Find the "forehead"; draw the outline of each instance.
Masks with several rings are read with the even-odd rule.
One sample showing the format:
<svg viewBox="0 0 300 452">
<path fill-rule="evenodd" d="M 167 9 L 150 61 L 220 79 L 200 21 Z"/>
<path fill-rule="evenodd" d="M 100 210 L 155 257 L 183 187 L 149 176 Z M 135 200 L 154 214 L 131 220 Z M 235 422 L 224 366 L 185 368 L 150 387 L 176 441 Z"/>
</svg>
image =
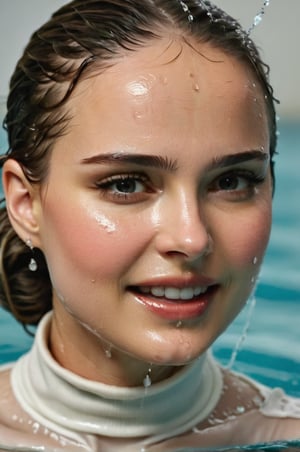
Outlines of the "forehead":
<svg viewBox="0 0 300 452">
<path fill-rule="evenodd" d="M 231 128 L 244 130 L 252 122 L 252 133 L 255 128 L 266 134 L 267 126 L 264 99 L 260 88 L 250 68 L 233 57 L 206 43 L 185 42 L 179 37 L 173 36 L 157 40 L 136 51 L 120 56 L 111 67 L 100 73 L 96 73 L 79 84 L 70 102 L 70 106 L 72 117 L 70 130 L 80 138 L 80 133 L 93 134 L 101 128 L 101 137 L 105 142 L 105 137 L 111 140 L 111 133 L 127 136 L 134 133 L 147 139 L 158 131 L 166 134 L 171 132 L 170 127 L 188 123 L 191 133 L 201 130 L 209 137 L 208 131 L 222 127 L 226 124 Z"/>
<path fill-rule="evenodd" d="M 187 81 L 191 78 L 197 78 L 198 82 L 210 80 L 209 86 L 220 89 L 227 89 L 225 84 L 239 82 L 234 84 L 239 94 L 247 94 L 249 88 L 254 86 L 256 78 L 252 69 L 244 62 L 209 43 L 198 43 L 193 40 L 187 40 L 175 35 L 151 41 L 137 50 L 121 54 L 110 67 L 100 74 L 104 90 L 106 85 L 118 83 L 121 88 L 121 83 L 140 76 L 141 80 L 140 87 L 128 86 L 130 94 L 143 94 L 143 80 L 145 85 L 148 81 L 148 88 L 152 88 L 155 82 L 168 83 L 172 74 L 172 82 L 177 83 Z M 92 79 L 88 79 L 88 83 L 92 83 Z M 97 75 L 97 69 L 94 74 Z"/>
</svg>

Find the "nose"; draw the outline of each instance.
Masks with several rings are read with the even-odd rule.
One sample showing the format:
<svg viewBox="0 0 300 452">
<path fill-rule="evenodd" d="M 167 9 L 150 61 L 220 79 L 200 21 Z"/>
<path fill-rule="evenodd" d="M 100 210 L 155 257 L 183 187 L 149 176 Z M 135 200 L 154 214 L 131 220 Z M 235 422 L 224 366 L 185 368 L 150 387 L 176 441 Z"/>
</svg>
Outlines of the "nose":
<svg viewBox="0 0 300 452">
<path fill-rule="evenodd" d="M 162 254 L 170 256 L 176 255 L 184 257 L 187 260 L 193 261 L 212 252 L 213 243 L 206 220 L 204 213 L 204 208 L 202 214 L 199 202 L 196 196 L 189 196 L 182 191 L 175 199 L 174 197 L 165 202 L 162 202 L 157 213 L 157 233 L 156 240 L 157 250 Z"/>
</svg>

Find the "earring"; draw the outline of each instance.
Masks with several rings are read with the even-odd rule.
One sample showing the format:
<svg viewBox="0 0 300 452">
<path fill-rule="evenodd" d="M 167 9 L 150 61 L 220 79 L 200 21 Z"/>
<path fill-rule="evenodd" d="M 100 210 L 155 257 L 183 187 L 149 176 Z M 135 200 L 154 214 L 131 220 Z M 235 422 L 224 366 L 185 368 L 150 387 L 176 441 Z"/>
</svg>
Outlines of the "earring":
<svg viewBox="0 0 300 452">
<path fill-rule="evenodd" d="M 31 257 L 30 261 L 28 265 L 29 270 L 33 272 L 37 271 L 38 267 L 36 260 L 35 261 L 34 257 Z M 26 244 L 30 249 L 33 254 L 33 247 L 32 242 L 30 238 L 29 237 L 26 241 Z"/>
</svg>

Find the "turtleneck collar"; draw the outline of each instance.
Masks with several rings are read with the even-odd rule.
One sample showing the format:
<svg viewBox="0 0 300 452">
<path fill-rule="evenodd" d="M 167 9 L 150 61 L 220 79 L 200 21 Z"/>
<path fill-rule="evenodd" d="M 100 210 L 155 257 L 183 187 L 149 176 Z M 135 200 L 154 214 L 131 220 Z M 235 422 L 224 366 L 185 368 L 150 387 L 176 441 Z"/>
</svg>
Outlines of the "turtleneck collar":
<svg viewBox="0 0 300 452">
<path fill-rule="evenodd" d="M 43 425 L 65 435 L 76 436 L 76 432 L 117 438 L 133 438 L 155 436 L 165 436 L 186 431 L 205 419 L 215 407 L 220 397 L 222 389 L 222 379 L 220 370 L 209 354 L 205 354 L 191 364 L 186 366 L 170 378 L 146 388 L 142 386 L 133 388 L 112 386 L 88 380 L 77 375 L 60 366 L 53 358 L 47 346 L 51 317 L 50 312 L 42 320 L 37 330 L 35 341 L 31 351 L 17 362 L 12 372 L 12 386 L 16 397 L 24 410 Z"/>
</svg>

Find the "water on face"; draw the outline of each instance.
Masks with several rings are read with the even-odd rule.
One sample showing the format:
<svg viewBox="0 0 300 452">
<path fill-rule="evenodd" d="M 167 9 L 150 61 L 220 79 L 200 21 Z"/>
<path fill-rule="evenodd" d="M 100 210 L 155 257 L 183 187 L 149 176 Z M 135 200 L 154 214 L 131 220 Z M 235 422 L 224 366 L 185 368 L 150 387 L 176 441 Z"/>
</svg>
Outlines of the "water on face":
<svg viewBox="0 0 300 452">
<path fill-rule="evenodd" d="M 299 349 L 300 285 L 299 270 L 300 243 L 299 239 L 300 221 L 300 211 L 297 203 L 300 196 L 300 190 L 298 169 L 300 165 L 300 156 L 299 152 L 300 138 L 298 123 L 284 123 L 280 121 L 279 154 L 276 158 L 276 190 L 274 200 L 274 210 L 273 227 L 269 247 L 262 267 L 259 282 L 253 277 L 253 285 L 257 285 L 255 295 L 256 301 L 249 302 L 245 309 L 215 344 L 213 348 L 214 353 L 224 366 L 243 372 L 267 385 L 281 387 L 291 395 L 300 396 L 300 381 L 299 374 L 300 360 Z M 22 327 L 7 312 L 0 308 L 0 364 L 13 361 L 29 349 L 32 343 L 32 338 L 26 334 Z M 4 132 L 0 133 L 1 149 L 6 148 Z M 112 352 L 109 346 L 105 352 L 109 359 Z M 253 268 L 259 263 L 253 255 Z M 179 321 L 176 327 L 180 329 L 183 325 Z"/>
</svg>

